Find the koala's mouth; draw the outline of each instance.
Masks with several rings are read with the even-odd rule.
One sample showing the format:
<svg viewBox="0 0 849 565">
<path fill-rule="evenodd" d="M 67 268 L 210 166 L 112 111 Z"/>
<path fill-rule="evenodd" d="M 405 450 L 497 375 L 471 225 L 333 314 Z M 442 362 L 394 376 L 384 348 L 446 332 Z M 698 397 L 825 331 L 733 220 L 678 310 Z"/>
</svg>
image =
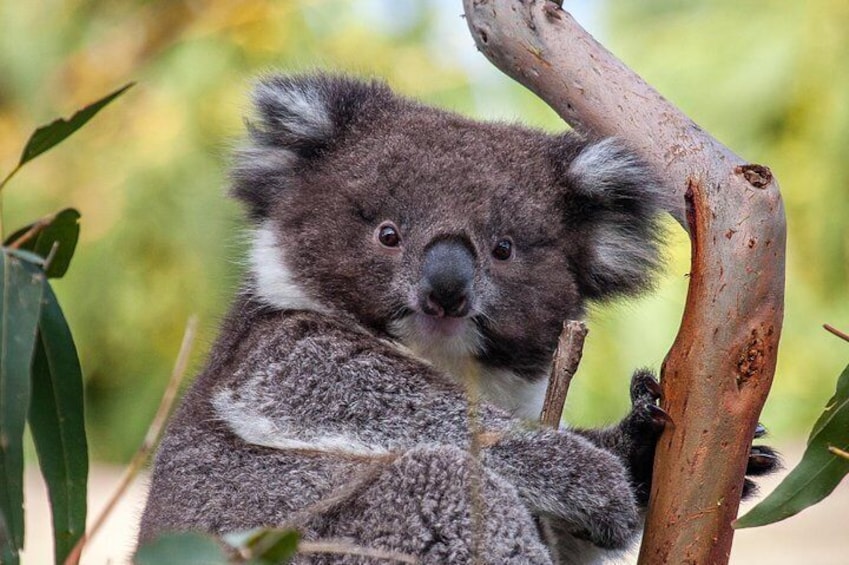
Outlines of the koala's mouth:
<svg viewBox="0 0 849 565">
<path fill-rule="evenodd" d="M 436 357 L 464 357 L 477 354 L 481 347 L 482 336 L 473 313 L 465 316 L 431 316 L 417 309 L 406 307 L 389 325 L 389 333 L 405 345 L 429 358 Z"/>
<path fill-rule="evenodd" d="M 417 312 L 412 315 L 413 321 L 419 331 L 425 335 L 440 336 L 448 338 L 458 337 L 464 334 L 472 321 L 467 317 L 458 317 L 434 316 Z"/>
</svg>

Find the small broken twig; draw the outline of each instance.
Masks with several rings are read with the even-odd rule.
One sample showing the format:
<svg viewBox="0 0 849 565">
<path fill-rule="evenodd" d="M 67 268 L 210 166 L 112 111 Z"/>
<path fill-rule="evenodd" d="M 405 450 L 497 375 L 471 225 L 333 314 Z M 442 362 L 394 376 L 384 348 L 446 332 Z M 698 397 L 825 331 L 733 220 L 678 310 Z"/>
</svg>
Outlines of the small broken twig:
<svg viewBox="0 0 849 565">
<path fill-rule="evenodd" d="M 570 320 L 563 323 L 563 327 L 554 356 L 549 382 L 540 416 L 540 423 L 545 426 L 553 428 L 558 428 L 572 378 L 576 372 L 582 356 L 583 346 L 588 330 L 584 322 Z"/>
</svg>

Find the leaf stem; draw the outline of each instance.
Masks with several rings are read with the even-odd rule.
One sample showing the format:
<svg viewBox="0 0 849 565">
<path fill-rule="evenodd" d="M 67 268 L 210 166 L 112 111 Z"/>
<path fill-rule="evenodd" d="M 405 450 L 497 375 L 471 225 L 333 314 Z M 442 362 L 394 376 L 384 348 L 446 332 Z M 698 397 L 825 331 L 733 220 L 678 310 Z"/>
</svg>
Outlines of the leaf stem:
<svg viewBox="0 0 849 565">
<path fill-rule="evenodd" d="M 849 460 L 849 452 L 839 448 L 832 446 L 828 446 L 828 451 L 835 455 L 836 455 L 844 459 Z"/>
<path fill-rule="evenodd" d="M 849 342 L 849 334 L 837 329 L 829 324 L 823 324 L 824 329 L 836 336 L 844 340 L 845 341 Z"/>
<path fill-rule="evenodd" d="M 177 395 L 178 389 L 187 369 L 190 355 L 197 329 L 198 320 L 196 315 L 192 315 L 188 319 L 179 351 L 170 379 L 153 420 L 147 432 L 143 442 L 134 455 L 115 491 L 88 531 L 79 540 L 65 561 L 63 565 L 77 565 L 84 547 L 88 540 L 94 537 L 116 505 L 125 493 L 146 462 L 150 454 L 158 444 Z"/>
<path fill-rule="evenodd" d="M 21 168 L 21 164 L 18 164 L 0 183 L 0 193 L 6 185 L 14 176 Z"/>
</svg>

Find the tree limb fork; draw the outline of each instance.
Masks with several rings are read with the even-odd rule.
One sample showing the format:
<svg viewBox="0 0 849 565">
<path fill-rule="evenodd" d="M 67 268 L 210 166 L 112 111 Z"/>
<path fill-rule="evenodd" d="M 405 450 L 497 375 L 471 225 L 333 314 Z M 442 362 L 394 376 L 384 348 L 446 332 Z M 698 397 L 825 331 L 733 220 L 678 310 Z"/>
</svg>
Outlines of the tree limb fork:
<svg viewBox="0 0 849 565">
<path fill-rule="evenodd" d="M 690 283 L 681 327 L 662 367 L 663 407 L 677 424 L 662 435 L 655 462 L 654 481 L 640 563 L 722 564 L 728 561 L 733 535 L 730 523 L 736 517 L 750 443 L 773 377 L 783 314 L 785 247 L 785 218 L 778 185 L 768 168 L 746 162 L 714 139 L 600 45 L 554 2 L 535 0 L 463 0 L 467 22 L 477 46 L 495 66 L 537 94 L 578 131 L 592 137 L 615 135 L 622 138 L 656 168 L 674 197 L 669 210 L 690 233 L 692 248 Z"/>
</svg>

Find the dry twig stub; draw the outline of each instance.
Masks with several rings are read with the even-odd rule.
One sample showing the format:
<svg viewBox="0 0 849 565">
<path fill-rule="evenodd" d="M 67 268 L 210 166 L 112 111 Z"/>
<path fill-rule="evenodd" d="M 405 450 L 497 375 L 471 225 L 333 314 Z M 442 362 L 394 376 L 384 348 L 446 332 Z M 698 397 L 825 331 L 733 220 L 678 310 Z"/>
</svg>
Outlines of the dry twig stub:
<svg viewBox="0 0 849 565">
<path fill-rule="evenodd" d="M 558 428 L 572 378 L 576 372 L 582 356 L 583 346 L 588 330 L 584 322 L 571 320 L 564 322 L 554 357 L 548 385 L 540 417 L 540 423 L 546 427 Z"/>
</svg>

